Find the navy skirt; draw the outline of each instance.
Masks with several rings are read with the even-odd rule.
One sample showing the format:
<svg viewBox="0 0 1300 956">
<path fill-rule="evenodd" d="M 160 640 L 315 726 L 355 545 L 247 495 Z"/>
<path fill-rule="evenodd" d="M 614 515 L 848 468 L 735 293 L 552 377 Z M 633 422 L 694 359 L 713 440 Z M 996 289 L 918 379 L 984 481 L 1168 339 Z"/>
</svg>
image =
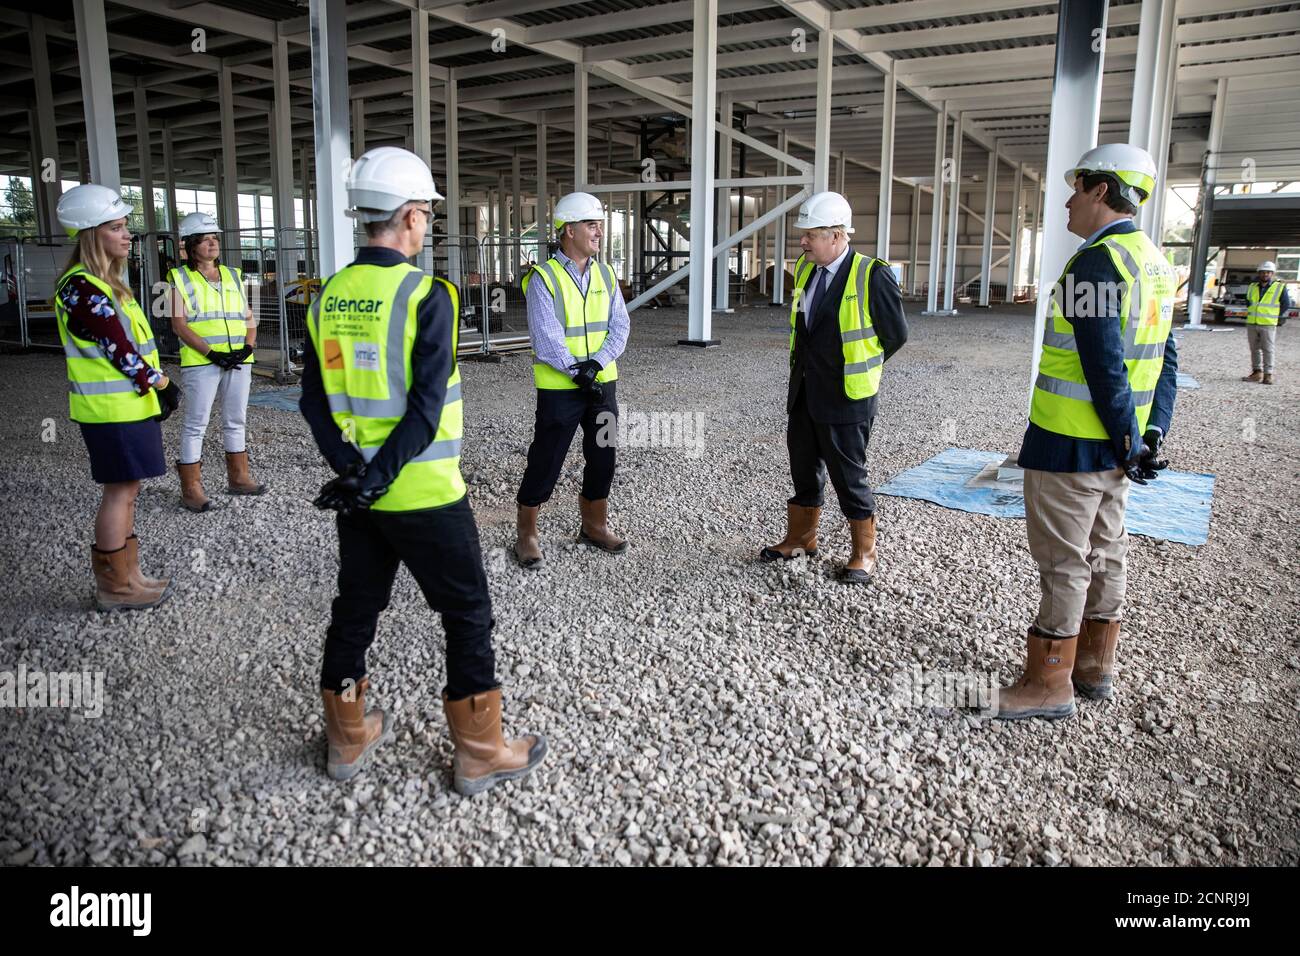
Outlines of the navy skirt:
<svg viewBox="0 0 1300 956">
<path fill-rule="evenodd" d="M 160 422 L 151 419 L 122 423 L 79 424 L 89 455 L 93 480 L 100 484 L 134 481 L 163 475 L 166 471 Z"/>
</svg>

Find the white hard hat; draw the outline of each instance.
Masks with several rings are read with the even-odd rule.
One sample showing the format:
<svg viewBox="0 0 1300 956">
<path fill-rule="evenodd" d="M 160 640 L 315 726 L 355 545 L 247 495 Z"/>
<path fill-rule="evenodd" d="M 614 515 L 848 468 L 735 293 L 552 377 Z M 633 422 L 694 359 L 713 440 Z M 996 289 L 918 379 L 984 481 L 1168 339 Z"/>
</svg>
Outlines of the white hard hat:
<svg viewBox="0 0 1300 956">
<path fill-rule="evenodd" d="M 182 239 L 192 236 L 220 233 L 220 227 L 216 218 L 207 212 L 194 212 L 183 217 L 179 224 L 179 234 Z"/>
<path fill-rule="evenodd" d="M 63 193 L 56 207 L 57 218 L 69 236 L 75 236 L 80 230 L 95 227 L 111 221 L 129 216 L 132 209 L 115 190 L 101 185 L 91 184 L 81 184 Z"/>
<path fill-rule="evenodd" d="M 405 149 L 385 146 L 369 150 L 353 163 L 347 181 L 348 203 L 347 215 L 365 222 L 381 221 L 387 219 L 404 204 L 411 201 L 432 201 L 444 198 L 437 190 L 429 167 L 419 156 Z"/>
<path fill-rule="evenodd" d="M 851 208 L 846 198 L 837 192 L 821 192 L 813 195 L 801 204 L 795 228 L 805 229 L 841 226 L 849 235 L 853 233 Z"/>
<path fill-rule="evenodd" d="M 1085 152 L 1076 164 L 1065 173 L 1065 180 L 1072 188 L 1077 177 L 1091 173 L 1109 173 L 1121 182 L 1121 196 L 1136 206 L 1143 204 L 1155 190 L 1157 167 L 1151 155 L 1143 148 L 1129 144 L 1118 143 L 1099 146 Z"/>
<path fill-rule="evenodd" d="M 1257 268 L 1257 272 L 1276 272 L 1276 263 L 1268 259 L 1268 261 L 1261 262 Z"/>
<path fill-rule="evenodd" d="M 590 220 L 604 220 L 606 215 L 605 208 L 598 198 L 586 192 L 574 192 L 565 195 L 557 202 L 553 217 L 553 225 L 556 230 L 562 229 L 566 223 Z"/>
</svg>

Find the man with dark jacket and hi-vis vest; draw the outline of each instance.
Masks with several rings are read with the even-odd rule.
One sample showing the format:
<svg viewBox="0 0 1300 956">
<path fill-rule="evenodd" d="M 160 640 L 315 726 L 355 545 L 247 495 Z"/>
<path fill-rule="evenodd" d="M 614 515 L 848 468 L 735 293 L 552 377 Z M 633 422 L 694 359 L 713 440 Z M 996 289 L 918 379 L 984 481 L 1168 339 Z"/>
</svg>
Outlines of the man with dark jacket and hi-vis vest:
<svg viewBox="0 0 1300 956">
<path fill-rule="evenodd" d="M 1273 365 L 1276 332 L 1280 316 L 1292 307 L 1285 283 L 1274 279 L 1276 264 L 1271 260 L 1260 263 L 1257 272 L 1257 281 L 1248 287 L 1247 333 L 1252 363 L 1252 372 L 1242 380 L 1269 385 L 1274 384 Z"/>
<path fill-rule="evenodd" d="M 543 560 L 537 523 L 541 505 L 550 498 L 577 427 L 582 426 L 585 464 L 579 501 L 581 519 L 579 540 L 609 553 L 625 552 L 629 543 L 613 534 L 607 524 L 607 504 L 615 469 L 615 445 L 606 439 L 619 412 L 616 400 L 617 360 L 626 345 L 631 321 L 612 268 L 597 260 L 606 212 L 597 197 L 577 191 L 560 198 L 552 221 L 559 232 L 559 250 L 546 262 L 533 266 L 523 277 L 537 397 L 535 432 L 518 496 L 516 558 L 523 567 L 534 568 Z"/>
<path fill-rule="evenodd" d="M 759 552 L 763 561 L 784 560 L 817 552 L 817 532 L 828 471 L 851 532 L 851 555 L 839 578 L 846 583 L 867 584 L 876 570 L 876 503 L 867 478 L 866 449 L 877 408 L 877 394 L 884 362 L 906 343 L 908 332 L 897 280 L 887 262 L 855 252 L 847 240 L 853 230 L 850 204 L 837 192 L 816 193 L 801 205 L 795 227 L 806 230 L 800 241 L 804 253 L 795 264 L 789 341 L 790 373 L 787 398 L 787 443 L 795 495 L 787 502 L 787 531 L 784 540 Z"/>
<path fill-rule="evenodd" d="M 315 505 L 338 511 L 339 587 L 326 637 L 321 683 L 328 740 L 327 772 L 335 779 L 351 778 L 374 749 L 392 736 L 389 718 L 379 709 L 366 714 L 366 652 L 373 639 L 379 613 L 386 608 L 399 563 L 406 565 L 445 628 L 447 685 L 441 697 L 455 749 L 454 789 L 468 796 L 535 769 L 546 753 L 546 739 L 537 734 L 506 742 L 501 731 L 501 698 L 491 639 L 493 617 L 477 529 L 459 466 L 463 418 L 460 374 L 456 358 L 459 307 L 457 289 L 444 279 L 430 277 L 407 261 L 421 250 L 438 194 L 431 173 L 422 159 L 403 149 L 382 147 L 368 151 L 353 165 L 348 178 L 349 215 L 364 223 L 369 241 L 351 264 L 329 278 L 308 314 L 311 347 L 305 354 L 300 407 L 322 453 L 339 477 L 323 486 Z"/>
<path fill-rule="evenodd" d="M 1031 400 L 1030 420 L 1021 450 L 1028 544 L 1039 571 L 1042 592 L 1037 618 L 1028 631 L 1026 662 L 1020 679 L 999 693 L 998 718 L 1069 717 L 1075 713 L 1075 691 L 1093 700 L 1111 698 L 1125 592 L 1128 539 L 1124 523 L 1130 480 L 1144 484 L 1169 464 L 1158 456 L 1171 421 L 1176 386 L 1177 355 L 1171 325 L 1177 275 L 1157 246 L 1131 220 L 1156 187 L 1156 165 L 1146 150 L 1126 144 L 1111 144 L 1091 149 L 1064 175 L 1075 191 L 1067 202 L 1069 231 L 1085 240 L 1067 264 L 1049 300 L 1039 368 Z"/>
</svg>

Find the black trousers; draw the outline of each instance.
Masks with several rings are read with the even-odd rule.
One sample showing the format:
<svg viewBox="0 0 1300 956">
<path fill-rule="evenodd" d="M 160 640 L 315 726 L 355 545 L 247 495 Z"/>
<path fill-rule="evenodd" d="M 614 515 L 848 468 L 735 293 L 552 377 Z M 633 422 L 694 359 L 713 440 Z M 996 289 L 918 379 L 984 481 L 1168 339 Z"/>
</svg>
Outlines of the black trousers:
<svg viewBox="0 0 1300 956">
<path fill-rule="evenodd" d="M 360 511 L 337 517 L 340 555 L 337 596 L 333 602 L 331 621 L 326 635 L 321 681 L 322 688 L 342 692 L 344 680 L 359 681 L 366 673 L 366 652 L 373 641 L 379 614 L 387 607 L 399 563 L 407 565 L 431 608 L 440 613 L 446 636 L 447 695 L 454 700 L 497 687 L 491 632 L 494 623 L 477 528 L 467 497 L 454 504 L 436 509 L 407 512 Z"/>
<path fill-rule="evenodd" d="M 615 471 L 617 406 L 615 382 L 602 383 L 603 399 L 599 402 L 591 401 L 579 390 L 537 389 L 537 406 L 534 438 L 529 448 L 527 465 L 517 498 L 519 504 L 529 507 L 537 506 L 549 500 L 560 474 L 575 432 L 580 424 L 583 432 L 584 466 L 581 495 L 591 501 L 603 500 L 608 497 Z"/>
<path fill-rule="evenodd" d="M 808 411 L 805 392 L 801 387 L 788 421 L 787 440 L 791 473 L 795 492 L 789 503 L 805 507 L 823 506 L 825 484 L 828 472 L 845 516 L 853 520 L 865 519 L 875 512 L 875 500 L 867 477 L 866 454 L 872 420 L 846 424 L 825 424 L 814 422 Z"/>
</svg>

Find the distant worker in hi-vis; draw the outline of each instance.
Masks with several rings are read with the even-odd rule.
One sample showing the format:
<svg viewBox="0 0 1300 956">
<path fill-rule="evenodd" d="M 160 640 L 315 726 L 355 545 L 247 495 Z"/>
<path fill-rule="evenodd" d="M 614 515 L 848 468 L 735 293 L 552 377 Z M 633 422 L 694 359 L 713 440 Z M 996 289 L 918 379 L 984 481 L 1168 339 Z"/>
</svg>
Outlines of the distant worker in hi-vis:
<svg viewBox="0 0 1300 956">
<path fill-rule="evenodd" d="M 1247 335 L 1251 358 L 1252 372 L 1242 380 L 1270 385 L 1274 384 L 1274 356 L 1276 335 L 1280 317 L 1291 308 L 1291 302 L 1285 283 L 1275 279 L 1276 265 L 1272 260 L 1260 262 L 1257 271 L 1257 280 L 1248 286 Z"/>
</svg>

